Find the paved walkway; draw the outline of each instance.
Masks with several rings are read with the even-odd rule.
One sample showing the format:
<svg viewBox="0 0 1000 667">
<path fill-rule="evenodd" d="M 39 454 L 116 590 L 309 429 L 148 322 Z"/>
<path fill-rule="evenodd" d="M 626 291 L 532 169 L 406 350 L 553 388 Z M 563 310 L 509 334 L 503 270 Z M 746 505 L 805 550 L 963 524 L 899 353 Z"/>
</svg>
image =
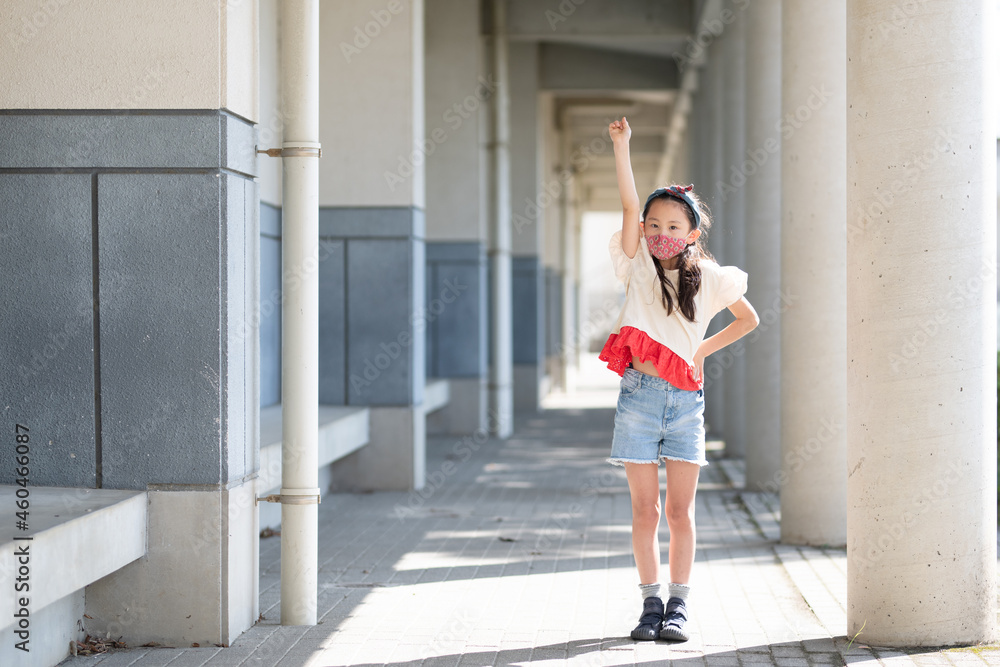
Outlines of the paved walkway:
<svg viewBox="0 0 1000 667">
<path fill-rule="evenodd" d="M 846 559 L 844 550 L 778 546 L 775 496 L 742 493 L 742 464 L 717 459 L 702 471 L 697 499 L 698 548 L 690 602 L 692 639 L 687 643 L 635 642 L 628 638 L 641 607 L 630 549 L 630 505 L 624 473 L 604 463 L 613 423 L 613 407 L 557 408 L 517 419 L 515 436 L 506 441 L 430 438 L 428 444 L 429 486 L 421 493 L 328 494 L 320 507 L 319 626 L 279 627 L 279 538 L 261 540 L 261 621 L 227 648 L 135 649 L 63 661 L 69 667 L 143 667 L 407 665 L 595 665 L 670 664 L 692 666 L 885 664 L 890 665 L 1000 665 L 1000 647 L 907 651 L 873 648 L 845 637 Z M 614 393 L 589 393 L 591 405 L 613 405 Z M 665 522 L 660 544 L 666 555 Z M 561 405 L 581 402 L 576 396 Z M 559 407 L 558 396 L 547 403 Z"/>
</svg>

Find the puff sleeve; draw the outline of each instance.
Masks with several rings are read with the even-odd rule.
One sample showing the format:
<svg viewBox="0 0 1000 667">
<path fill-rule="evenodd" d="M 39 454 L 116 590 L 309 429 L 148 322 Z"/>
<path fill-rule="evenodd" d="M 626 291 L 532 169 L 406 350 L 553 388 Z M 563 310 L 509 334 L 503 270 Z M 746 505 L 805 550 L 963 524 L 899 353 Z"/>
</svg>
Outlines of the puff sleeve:
<svg viewBox="0 0 1000 667">
<path fill-rule="evenodd" d="M 713 291 L 712 306 L 713 315 L 733 304 L 741 298 L 747 290 L 748 274 L 735 266 L 720 266 L 716 264 L 710 264 L 712 275 L 712 287 Z"/>
<path fill-rule="evenodd" d="M 624 283 L 629 275 L 632 263 L 639 256 L 637 251 L 636 257 L 630 258 L 625 254 L 622 245 L 622 232 L 619 230 L 613 234 L 609 243 L 609 251 L 614 268 L 615 274 L 618 279 Z"/>
</svg>

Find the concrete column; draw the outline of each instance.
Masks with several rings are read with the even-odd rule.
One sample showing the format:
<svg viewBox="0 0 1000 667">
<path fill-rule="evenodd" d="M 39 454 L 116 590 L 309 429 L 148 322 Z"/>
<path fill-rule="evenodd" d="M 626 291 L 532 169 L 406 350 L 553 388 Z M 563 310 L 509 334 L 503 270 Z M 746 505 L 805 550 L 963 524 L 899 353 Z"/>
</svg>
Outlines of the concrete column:
<svg viewBox="0 0 1000 667">
<path fill-rule="evenodd" d="M 744 384 L 746 400 L 746 486 L 747 490 L 777 489 L 776 475 L 780 469 L 781 452 L 780 443 L 780 316 L 785 304 L 780 298 L 781 220 L 781 135 L 777 127 L 781 114 L 781 0 L 759 0 L 746 8 L 746 152 L 742 155 L 739 170 L 746 175 L 745 200 L 745 269 L 749 276 L 747 298 L 758 312 L 761 322 L 746 339 L 746 374 Z"/>
<path fill-rule="evenodd" d="M 257 115 L 256 3 L 207 3 L 193 0 L 132 6 L 109 0 L 41 5 L 33 0 L 11 0 L 0 7 L 0 53 L 0 208 L 4 213 L 4 241 L 1 245 L 4 355 L 0 355 L 0 380 L 7 418 L 29 426 L 47 446 L 32 449 L 33 485 L 140 490 L 148 492 L 148 544 L 145 557 L 86 587 L 84 628 L 93 636 L 122 636 L 128 644 L 228 644 L 258 619 L 256 483 L 259 411 L 256 319 L 258 250 L 255 126 Z M 76 629 L 80 615 L 50 620 Z M 12 484 L 13 466 L 3 466 L 0 481 Z"/>
<path fill-rule="evenodd" d="M 817 4 L 800 0 L 790 0 L 782 4 L 782 193 L 781 289 L 796 295 L 795 307 L 783 313 L 781 324 L 781 422 L 782 468 L 777 481 L 781 488 L 781 536 L 783 543 L 844 545 L 846 528 L 845 371 L 846 361 L 845 318 L 845 60 L 845 8 L 838 3 Z"/>
<path fill-rule="evenodd" d="M 725 264 L 745 268 L 745 234 L 744 203 L 746 191 L 741 169 L 745 153 L 745 13 L 741 11 L 733 13 L 733 21 L 726 29 L 721 42 L 724 72 L 723 121 L 723 163 L 722 186 L 717 182 L 715 188 L 721 191 L 719 198 L 723 201 L 725 216 L 720 226 L 725 236 Z M 729 457 L 741 457 L 745 455 L 746 440 L 745 341 L 739 341 L 714 355 L 725 370 L 722 379 L 725 395 L 726 420 L 724 424 L 725 454 Z M 726 309 L 719 316 L 726 325 L 734 318 Z"/>
<path fill-rule="evenodd" d="M 491 0 L 492 32 L 483 42 L 487 50 L 490 69 L 496 88 L 490 109 L 489 141 L 487 147 L 489 158 L 489 236 L 491 332 L 490 347 L 489 405 L 493 415 L 490 425 L 491 432 L 504 439 L 513 432 L 513 356 L 511 242 L 510 106 L 508 64 L 508 44 L 506 34 L 506 7 L 503 0 Z"/>
<path fill-rule="evenodd" d="M 586 324 L 584 308 L 583 281 L 582 223 L 584 208 L 579 189 L 574 187 L 572 191 L 573 195 L 572 204 L 572 223 L 574 242 L 572 246 L 574 271 L 573 276 L 573 299 L 574 319 L 573 324 L 572 347 L 567 351 L 575 374 L 579 377 L 582 361 L 581 351 L 588 345 L 587 335 L 589 328 Z"/>
<path fill-rule="evenodd" d="M 513 347 L 514 410 L 532 412 L 540 408 L 542 380 L 544 369 L 544 270 L 542 259 L 544 218 L 542 214 L 539 163 L 543 144 L 540 140 L 538 110 L 538 44 L 534 42 L 511 42 L 509 48 L 511 78 L 511 195 L 512 199 Z"/>
<path fill-rule="evenodd" d="M 690 182 L 694 184 L 696 190 L 709 192 L 710 183 L 707 178 L 707 151 L 709 127 L 706 121 L 708 92 L 709 84 L 704 67 L 700 67 L 697 72 L 697 87 L 692 97 L 692 109 L 688 125 L 689 129 L 686 134 L 690 136 L 691 170 Z"/>
<path fill-rule="evenodd" d="M 887 646 L 928 646 L 996 642 L 996 549 L 995 275 L 996 270 L 995 149 L 996 133 L 995 4 L 992 0 L 899 6 L 886 0 L 850 0 L 847 11 L 848 175 L 847 279 L 848 501 L 848 636 L 859 632 L 864 643 Z"/>
<path fill-rule="evenodd" d="M 696 177 L 694 173 L 694 167 L 693 144 L 695 140 L 691 108 L 692 91 L 689 91 L 687 97 L 687 109 L 682 122 L 683 130 L 679 135 L 674 154 L 672 158 L 669 171 L 665 180 L 673 181 L 686 184 L 696 182 Z"/>
<path fill-rule="evenodd" d="M 539 196 L 540 216 L 543 228 L 545 276 L 545 342 L 544 349 L 546 373 L 541 394 L 544 398 L 551 386 L 566 388 L 565 365 L 560 352 L 563 323 L 563 302 L 562 279 L 564 268 L 561 192 L 564 186 L 561 169 L 561 134 L 557 121 L 554 93 L 542 92 L 539 96 L 539 144 L 542 148 L 541 163 L 541 184 L 542 192 Z"/>
<path fill-rule="evenodd" d="M 579 239 L 575 200 L 574 183 L 571 177 L 564 182 L 559 202 L 561 235 L 559 245 L 563 271 L 562 275 L 561 290 L 562 323 L 559 353 L 564 371 L 562 390 L 567 391 L 573 388 L 578 367 L 575 351 L 578 326 L 578 268 L 577 264 Z M 568 167 L 571 161 L 571 141 L 569 131 L 564 129 L 560 134 L 560 146 L 561 166 Z M 568 127 L 568 123 L 563 122 L 562 127 Z"/>
<path fill-rule="evenodd" d="M 698 87 L 698 74 L 696 68 L 690 67 L 683 70 L 680 84 L 670 116 L 669 127 L 666 134 L 666 148 L 657 172 L 656 183 L 662 183 L 671 181 L 687 183 L 691 182 L 690 146 L 692 125 L 690 121 L 693 102 L 692 98 Z"/>
<path fill-rule="evenodd" d="M 487 110 L 496 92 L 481 49 L 481 5 L 460 0 L 432 0 L 425 2 L 426 134 L 433 149 L 426 161 L 427 199 L 427 305 L 435 304 L 438 314 L 427 325 L 427 376 L 447 378 L 450 384 L 450 403 L 427 417 L 427 431 L 437 434 L 467 435 L 488 429 L 488 263 L 488 194 L 485 187 L 489 162 L 480 142 L 488 120 Z"/>
<path fill-rule="evenodd" d="M 320 163 L 320 251 L 328 256 L 320 265 L 320 403 L 370 407 L 370 443 L 331 466 L 331 483 L 334 489 L 410 490 L 424 487 L 426 420 L 424 400 L 427 325 L 437 316 L 426 303 L 425 211 L 425 163 L 435 141 L 425 136 L 424 69 L 424 8 L 422 0 L 400 3 L 367 0 L 349 3 L 323 2 L 320 8 L 320 139 L 327 148 Z"/>
<path fill-rule="evenodd" d="M 707 248 L 721 264 L 727 263 L 725 250 L 727 237 L 726 206 L 716 185 L 725 178 L 724 162 L 725 158 L 723 138 L 724 134 L 725 118 L 723 111 L 725 83 L 721 44 L 715 42 L 708 50 L 704 67 L 705 113 L 704 182 L 696 186 L 706 199 L 712 212 L 713 226 L 707 237 Z M 722 438 L 726 432 L 726 422 L 728 414 L 726 410 L 725 370 L 721 362 L 722 357 L 717 354 L 709 357 L 705 364 L 705 421 L 708 438 Z M 719 332 L 724 315 L 714 319 L 707 332 L 706 337 Z"/>
</svg>

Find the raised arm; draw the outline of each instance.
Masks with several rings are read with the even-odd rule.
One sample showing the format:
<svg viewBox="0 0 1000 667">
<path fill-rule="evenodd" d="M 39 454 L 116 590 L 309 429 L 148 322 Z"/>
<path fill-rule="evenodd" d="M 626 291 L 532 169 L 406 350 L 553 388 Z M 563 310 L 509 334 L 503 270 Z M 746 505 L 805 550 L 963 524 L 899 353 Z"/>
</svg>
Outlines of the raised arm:
<svg viewBox="0 0 1000 667">
<path fill-rule="evenodd" d="M 639 218 L 641 212 L 639 198 L 637 194 L 632 168 L 630 162 L 629 141 L 632 132 L 624 115 L 621 120 L 610 123 L 609 130 L 614 150 L 618 186 L 623 208 L 622 237 L 622 249 L 629 258 L 633 258 L 638 248 L 640 231 Z"/>
</svg>

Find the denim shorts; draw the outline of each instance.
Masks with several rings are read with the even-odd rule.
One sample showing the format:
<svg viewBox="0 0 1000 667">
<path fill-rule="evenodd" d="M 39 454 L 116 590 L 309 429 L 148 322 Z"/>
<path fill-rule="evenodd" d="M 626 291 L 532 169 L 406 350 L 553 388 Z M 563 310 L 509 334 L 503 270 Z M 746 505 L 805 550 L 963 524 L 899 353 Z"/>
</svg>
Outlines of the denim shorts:
<svg viewBox="0 0 1000 667">
<path fill-rule="evenodd" d="M 621 466 L 625 462 L 658 464 L 663 459 L 691 462 L 703 466 L 709 464 L 705 457 L 704 392 L 679 389 L 662 378 L 646 374 L 630 367 L 625 369 L 620 385 L 611 451 L 608 462 Z"/>
</svg>

